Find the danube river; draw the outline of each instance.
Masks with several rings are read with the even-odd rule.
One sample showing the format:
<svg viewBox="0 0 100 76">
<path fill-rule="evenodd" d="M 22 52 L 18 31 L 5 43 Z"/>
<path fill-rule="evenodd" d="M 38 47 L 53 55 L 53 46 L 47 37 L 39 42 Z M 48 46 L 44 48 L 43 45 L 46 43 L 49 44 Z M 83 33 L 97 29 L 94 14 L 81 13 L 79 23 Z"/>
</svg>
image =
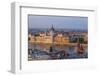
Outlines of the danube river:
<svg viewBox="0 0 100 76">
<path fill-rule="evenodd" d="M 84 46 L 84 53 L 82 54 L 78 54 L 77 51 L 77 46 L 73 46 L 63 45 L 53 45 L 53 46 L 50 44 L 35 44 L 29 43 L 28 46 L 29 49 L 32 49 L 32 54 L 30 60 L 48 60 L 53 58 L 49 55 L 50 51 L 50 47 L 52 46 L 52 48 L 53 52 L 52 52 L 55 56 L 56 58 L 54 59 L 60 59 L 56 57 L 56 52 L 58 52 L 62 50 L 63 50 L 67 53 L 67 57 L 63 58 L 64 59 L 75 59 L 84 58 L 88 58 L 88 47 L 86 46 Z"/>
</svg>

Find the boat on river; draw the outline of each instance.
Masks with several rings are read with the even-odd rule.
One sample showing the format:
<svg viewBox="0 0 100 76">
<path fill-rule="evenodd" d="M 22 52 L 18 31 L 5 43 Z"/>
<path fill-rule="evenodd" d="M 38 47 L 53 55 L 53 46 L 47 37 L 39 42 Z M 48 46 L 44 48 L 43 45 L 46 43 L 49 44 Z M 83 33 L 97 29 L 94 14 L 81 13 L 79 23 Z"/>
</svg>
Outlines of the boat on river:
<svg viewBox="0 0 100 76">
<path fill-rule="evenodd" d="M 86 51 L 85 50 L 82 44 L 78 43 L 77 46 L 77 52 L 78 54 L 82 54 Z"/>
</svg>

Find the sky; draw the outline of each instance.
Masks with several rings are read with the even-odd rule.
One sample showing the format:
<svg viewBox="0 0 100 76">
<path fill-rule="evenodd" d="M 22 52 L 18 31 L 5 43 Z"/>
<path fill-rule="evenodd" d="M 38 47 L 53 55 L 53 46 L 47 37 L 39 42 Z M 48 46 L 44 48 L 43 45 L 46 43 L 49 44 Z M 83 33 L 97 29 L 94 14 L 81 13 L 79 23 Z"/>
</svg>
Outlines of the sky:
<svg viewBox="0 0 100 76">
<path fill-rule="evenodd" d="M 28 27 L 31 28 L 48 28 L 52 27 L 52 24 L 54 28 L 58 28 L 73 29 L 78 29 L 87 30 L 88 26 L 88 17 L 84 17 L 74 16 L 47 16 L 43 15 L 45 16 L 41 15 L 28 15 Z"/>
</svg>

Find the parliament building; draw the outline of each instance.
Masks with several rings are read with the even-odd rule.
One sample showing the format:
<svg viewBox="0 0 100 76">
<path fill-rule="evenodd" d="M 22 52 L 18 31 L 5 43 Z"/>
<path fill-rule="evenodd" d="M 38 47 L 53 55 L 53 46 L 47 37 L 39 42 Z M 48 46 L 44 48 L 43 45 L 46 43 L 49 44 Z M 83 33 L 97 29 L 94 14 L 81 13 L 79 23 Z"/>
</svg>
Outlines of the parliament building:
<svg viewBox="0 0 100 76">
<path fill-rule="evenodd" d="M 40 35 L 36 36 L 30 33 L 28 35 L 28 42 L 33 43 L 39 43 L 52 44 L 59 44 L 64 45 L 68 43 L 69 43 L 69 37 L 68 36 L 63 34 L 64 33 L 59 32 L 55 32 L 55 30 L 53 26 L 47 31 L 49 32 L 41 32 L 37 33 Z"/>
</svg>

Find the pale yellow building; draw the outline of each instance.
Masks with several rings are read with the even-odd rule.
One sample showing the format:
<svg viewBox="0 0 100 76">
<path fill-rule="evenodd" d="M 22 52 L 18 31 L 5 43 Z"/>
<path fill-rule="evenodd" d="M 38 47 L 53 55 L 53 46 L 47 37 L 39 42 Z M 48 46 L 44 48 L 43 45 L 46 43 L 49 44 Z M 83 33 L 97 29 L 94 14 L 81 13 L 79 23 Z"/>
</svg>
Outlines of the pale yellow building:
<svg viewBox="0 0 100 76">
<path fill-rule="evenodd" d="M 29 42 L 34 43 L 40 43 L 53 44 L 51 43 L 56 44 L 65 44 L 69 43 L 69 37 L 65 36 L 64 35 L 60 33 L 59 35 L 59 33 L 55 35 L 55 32 L 53 26 L 51 26 L 53 27 L 49 30 L 48 35 L 45 33 L 39 33 L 39 36 L 35 36 L 31 34 L 29 34 L 28 38 L 29 36 Z"/>
</svg>

